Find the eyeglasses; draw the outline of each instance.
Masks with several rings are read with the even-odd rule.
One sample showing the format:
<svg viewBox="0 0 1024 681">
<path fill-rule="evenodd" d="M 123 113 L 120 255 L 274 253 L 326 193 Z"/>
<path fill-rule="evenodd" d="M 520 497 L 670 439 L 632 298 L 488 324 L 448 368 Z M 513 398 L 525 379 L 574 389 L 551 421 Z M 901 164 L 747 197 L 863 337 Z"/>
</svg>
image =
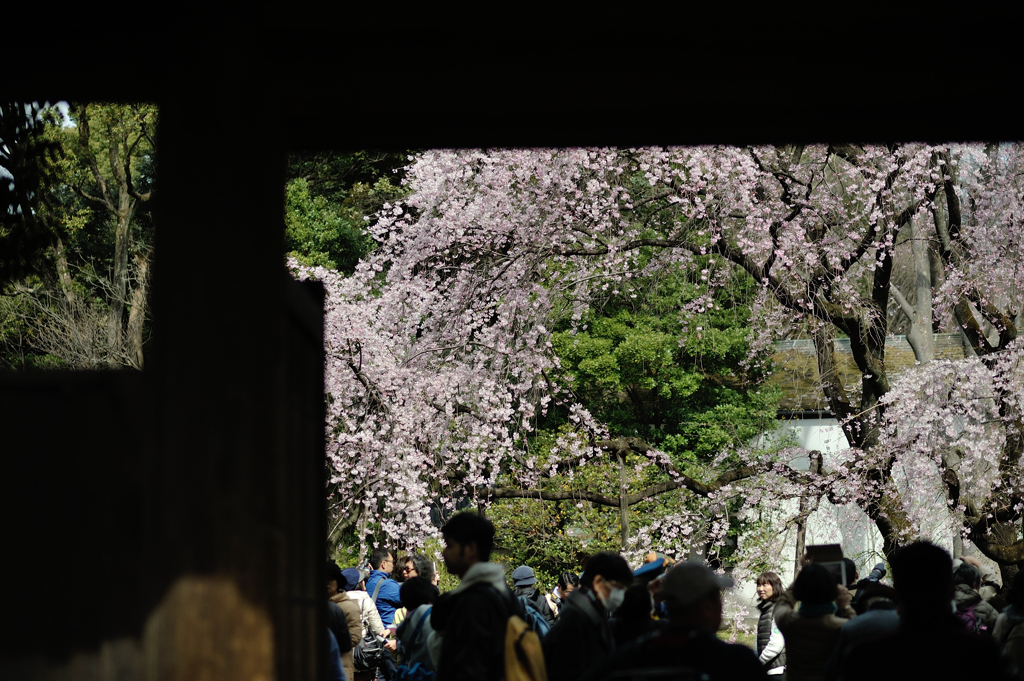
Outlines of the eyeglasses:
<svg viewBox="0 0 1024 681">
<path fill-rule="evenodd" d="M 402 571 L 403 575 L 405 573 L 416 572 L 416 570 L 414 566 L 408 566 L 404 568 L 403 567 Z"/>
</svg>

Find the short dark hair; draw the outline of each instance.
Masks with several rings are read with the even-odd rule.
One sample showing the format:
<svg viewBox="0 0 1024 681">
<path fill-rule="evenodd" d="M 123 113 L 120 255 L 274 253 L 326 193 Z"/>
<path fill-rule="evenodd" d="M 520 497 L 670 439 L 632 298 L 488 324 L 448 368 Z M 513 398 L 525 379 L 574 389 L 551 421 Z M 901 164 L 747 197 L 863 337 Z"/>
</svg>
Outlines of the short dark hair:
<svg viewBox="0 0 1024 681">
<path fill-rule="evenodd" d="M 875 582 L 867 585 L 858 590 L 855 606 L 856 613 L 860 615 L 869 610 L 883 610 L 887 609 L 892 610 L 897 607 L 898 595 L 892 587 Z"/>
<path fill-rule="evenodd" d="M 625 590 L 623 602 L 615 611 L 616 617 L 622 621 L 629 620 L 645 622 L 650 619 L 653 603 L 652 597 L 646 582 L 638 581 Z"/>
<path fill-rule="evenodd" d="M 434 603 L 439 594 L 438 588 L 429 582 L 429 580 L 421 576 L 418 576 L 407 579 L 400 588 L 400 597 L 402 604 L 410 613 L 421 605 Z"/>
<path fill-rule="evenodd" d="M 953 574 L 953 579 L 954 585 L 958 585 L 962 584 L 974 589 L 981 583 L 981 573 L 975 566 L 963 561 L 956 569 Z"/>
<path fill-rule="evenodd" d="M 418 574 L 418 577 L 426 578 L 428 581 L 432 581 L 434 576 L 434 569 L 432 561 L 424 555 L 420 554 L 412 554 L 406 558 L 412 561 L 414 567 Z"/>
<path fill-rule="evenodd" d="M 756 579 L 756 585 L 764 585 L 766 584 L 771 586 L 773 594 L 769 601 L 775 601 L 783 593 L 784 589 L 781 579 L 778 574 L 772 571 L 767 571 L 761 573 Z"/>
<path fill-rule="evenodd" d="M 574 588 L 578 587 L 580 581 L 578 575 L 568 571 L 566 572 L 562 572 L 558 578 L 557 584 L 560 589 L 564 589 L 571 584 Z"/>
<path fill-rule="evenodd" d="M 909 616 L 910 618 L 929 617 L 939 613 L 948 614 L 954 591 L 952 575 L 952 560 L 947 551 L 927 541 L 921 541 L 907 545 L 896 552 L 890 560 L 894 587 L 898 595 L 901 608 L 901 618 Z"/>
<path fill-rule="evenodd" d="M 370 565 L 375 570 L 379 570 L 383 562 L 387 560 L 391 557 L 392 553 L 390 550 L 385 547 L 380 547 L 373 551 L 370 558 Z"/>
<path fill-rule="evenodd" d="M 608 551 L 602 551 L 590 557 L 586 564 L 580 580 L 581 585 L 589 589 L 592 588 L 594 579 L 598 574 L 606 580 L 611 580 L 621 582 L 627 586 L 632 582 L 633 576 L 628 564 L 620 554 Z"/>
<path fill-rule="evenodd" d="M 392 578 L 401 583 L 405 581 L 403 569 L 406 564 L 412 560 L 412 555 L 405 555 L 395 559 L 394 569 L 393 571 Z"/>
<path fill-rule="evenodd" d="M 339 591 L 344 591 L 347 583 L 347 580 L 342 573 L 342 569 L 338 566 L 336 562 L 332 560 L 328 560 L 326 564 L 326 571 L 327 577 L 326 581 L 336 581 L 338 586 Z"/>
<path fill-rule="evenodd" d="M 825 604 L 835 600 L 839 596 L 835 576 L 830 570 L 822 565 L 811 563 L 801 569 L 793 583 L 793 595 L 796 600 L 812 605 Z"/>
<path fill-rule="evenodd" d="M 488 562 L 494 541 L 495 529 L 493 523 L 484 517 L 474 512 L 466 511 L 458 514 L 451 518 L 441 529 L 442 535 L 446 540 L 450 539 L 462 545 L 475 544 L 477 551 L 477 559 L 482 562 Z"/>
</svg>

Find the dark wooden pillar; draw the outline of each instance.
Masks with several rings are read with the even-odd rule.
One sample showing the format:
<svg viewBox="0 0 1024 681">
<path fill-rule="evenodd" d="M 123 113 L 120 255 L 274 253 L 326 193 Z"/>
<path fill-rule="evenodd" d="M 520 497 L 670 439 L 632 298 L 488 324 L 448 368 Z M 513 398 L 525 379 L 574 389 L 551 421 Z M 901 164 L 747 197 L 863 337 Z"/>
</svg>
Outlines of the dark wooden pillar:
<svg viewBox="0 0 1024 681">
<path fill-rule="evenodd" d="M 7 586 L 0 595 L 0 609 L 16 633 L 0 637 L 0 679 L 317 679 L 323 658 L 324 458 L 322 288 L 291 281 L 283 262 L 284 129 L 263 36 L 250 30 L 235 30 L 227 23 L 190 34 L 189 49 L 177 49 L 160 88 L 152 311 L 154 337 L 145 372 L 10 376 L 0 379 L 0 415 L 4 467 L 0 487 Z"/>
</svg>

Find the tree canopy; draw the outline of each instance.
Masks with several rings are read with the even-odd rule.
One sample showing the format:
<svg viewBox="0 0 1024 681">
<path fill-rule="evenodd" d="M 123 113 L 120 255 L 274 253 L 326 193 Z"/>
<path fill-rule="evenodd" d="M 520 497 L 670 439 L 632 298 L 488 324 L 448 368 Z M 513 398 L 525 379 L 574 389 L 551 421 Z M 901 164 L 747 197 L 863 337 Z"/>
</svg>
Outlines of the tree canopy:
<svg viewBox="0 0 1024 681">
<path fill-rule="evenodd" d="M 1012 145 L 820 145 L 789 147 L 435 151 L 421 155 L 408 171 L 410 196 L 385 207 L 370 232 L 378 244 L 347 279 L 321 268 L 304 272 L 327 282 L 331 461 L 339 524 L 375 523 L 387 536 L 419 537 L 432 532 L 431 515 L 467 503 L 488 504 L 509 480 L 534 498 L 549 498 L 541 479 L 613 455 L 640 455 L 670 485 L 715 505 L 741 487 L 744 509 L 780 508 L 779 500 L 813 495 L 860 507 L 877 523 L 889 550 L 918 533 L 922 516 L 952 511 L 962 532 L 994 559 L 1013 565 L 1024 559 L 1015 531 L 999 535 L 1001 524 L 1017 528 L 1021 511 L 1020 446 L 1021 349 L 1015 333 L 1020 320 L 1021 215 L 1020 146 Z M 753 290 L 746 359 L 729 358 L 738 373 L 759 370 L 774 340 L 798 327 L 815 340 L 821 377 L 831 409 L 841 421 L 851 448 L 816 471 L 793 471 L 775 454 L 729 443 L 699 474 L 687 474 L 667 454 L 670 432 L 656 446 L 614 431 L 636 399 L 616 403 L 612 395 L 634 389 L 647 419 L 660 419 L 652 392 L 686 395 L 694 380 L 667 362 L 666 328 L 650 318 L 623 325 L 615 304 L 595 316 L 601 299 L 631 301 L 648 278 L 661 271 L 693 289 L 676 295 L 671 314 L 685 349 L 713 337 L 714 317 L 725 310 L 720 294 L 745 276 Z M 950 364 L 930 361 L 927 334 L 914 341 L 921 367 L 894 382 L 885 367 L 885 338 L 902 313 L 929 329 L 963 329 L 978 356 Z M 848 336 L 862 379 L 860 390 L 849 395 L 835 376 L 834 335 Z M 531 437 L 556 407 L 565 410 L 565 428 L 543 452 L 530 448 Z M 893 282 L 894 262 L 916 247 L 912 281 L 927 281 L 911 292 Z M 681 516 L 658 525 L 677 537 L 688 522 Z M 925 499 L 907 488 L 908 475 L 918 490 L 932 485 L 942 497 Z M 724 540 L 720 528 L 705 535 L 712 542 Z M 577 488 L 564 497 L 586 499 Z"/>
<path fill-rule="evenodd" d="M 6 300 L 3 307 L 5 364 L 14 367 L 61 365 L 80 368 L 143 367 L 148 313 L 148 293 L 154 223 L 149 207 L 155 180 L 157 111 L 153 105 L 79 103 L 70 105 L 68 121 L 56 107 L 25 108 L 16 104 L 4 109 L 4 146 L 9 150 L 11 186 L 4 236 L 9 242 L 11 258 L 3 263 Z M 8 125 L 20 108 L 26 112 L 18 125 Z"/>
</svg>

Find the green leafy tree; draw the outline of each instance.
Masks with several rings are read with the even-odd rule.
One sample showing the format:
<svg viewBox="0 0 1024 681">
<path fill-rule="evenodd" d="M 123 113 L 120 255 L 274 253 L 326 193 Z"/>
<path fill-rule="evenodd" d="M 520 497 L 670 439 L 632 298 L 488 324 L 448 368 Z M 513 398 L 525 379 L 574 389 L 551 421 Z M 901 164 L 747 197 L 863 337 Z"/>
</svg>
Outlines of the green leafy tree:
<svg viewBox="0 0 1024 681">
<path fill-rule="evenodd" d="M 144 363 L 154 222 L 150 207 L 155 182 L 157 109 L 153 105 L 80 103 L 71 105 L 69 126 L 55 109 L 40 110 L 35 120 L 37 138 L 52 152 L 34 155 L 36 164 L 46 162 L 46 172 L 31 190 L 31 213 L 37 232 L 46 232 L 46 240 L 36 239 L 24 261 L 34 264 L 13 282 L 8 276 L 8 296 L 21 296 L 20 302 L 8 305 L 4 314 L 18 321 L 19 330 L 5 339 L 7 348 L 30 346 L 35 354 L 53 356 L 66 366 L 89 368 L 126 366 L 141 369 Z"/>
<path fill-rule="evenodd" d="M 285 191 L 285 237 L 288 256 L 307 266 L 335 269 L 350 275 L 358 262 L 374 245 L 366 230 L 373 217 L 385 204 L 397 201 L 407 193 L 401 185 L 404 165 L 409 162 L 407 153 L 358 151 L 353 153 L 297 153 L 289 159 L 288 180 Z"/>
<path fill-rule="evenodd" d="M 774 428 L 780 393 L 762 382 L 766 378 L 766 367 L 748 364 L 747 324 L 755 291 L 750 280 L 736 273 L 730 286 L 718 289 L 711 307 L 700 314 L 678 313 L 707 291 L 701 281 L 690 281 L 684 272 L 656 272 L 632 288 L 641 294 L 612 293 L 593 302 L 585 316 L 574 323 L 570 318 L 551 337 L 562 371 L 550 379 L 610 429 L 603 447 L 609 456 L 540 477 L 542 482 L 533 498 L 506 499 L 491 506 L 490 512 L 501 525 L 509 564 L 529 564 L 549 581 L 565 568 L 578 570 L 585 555 L 607 549 L 630 547 L 627 514 L 643 519 L 646 526 L 658 519 L 681 515 L 702 516 L 706 532 L 719 532 L 731 539 L 712 557 L 724 558 L 748 523 L 730 511 L 739 505 L 728 499 L 711 514 L 682 484 L 671 483 L 664 468 L 650 463 L 649 450 L 664 451 L 669 465 L 699 487 L 716 485 L 717 472 L 724 465 L 736 467 L 740 459 L 728 453 Z M 541 472 L 559 437 L 572 436 L 571 412 L 566 403 L 552 408 L 530 442 Z M 530 491 L 505 489 L 497 495 L 530 497 Z M 658 537 L 634 537 L 632 541 L 659 541 Z M 693 550 L 710 551 L 710 546 L 692 545 Z"/>
<path fill-rule="evenodd" d="M 357 262 L 373 245 L 365 231 L 364 213 L 349 205 L 333 203 L 323 196 L 310 193 L 308 180 L 300 178 L 289 183 L 286 190 L 285 208 L 286 241 L 290 256 L 307 266 L 326 267 L 349 273 L 353 271 Z"/>
<path fill-rule="evenodd" d="M 44 255 L 57 235 L 59 226 L 49 219 L 44 209 L 47 188 L 53 184 L 57 167 L 64 151 L 60 143 L 46 135 L 47 124 L 51 121 L 46 109 L 38 104 L 28 105 L 16 102 L 0 102 L 0 284 L 9 284 L 30 275 L 41 275 L 49 270 Z"/>
</svg>

